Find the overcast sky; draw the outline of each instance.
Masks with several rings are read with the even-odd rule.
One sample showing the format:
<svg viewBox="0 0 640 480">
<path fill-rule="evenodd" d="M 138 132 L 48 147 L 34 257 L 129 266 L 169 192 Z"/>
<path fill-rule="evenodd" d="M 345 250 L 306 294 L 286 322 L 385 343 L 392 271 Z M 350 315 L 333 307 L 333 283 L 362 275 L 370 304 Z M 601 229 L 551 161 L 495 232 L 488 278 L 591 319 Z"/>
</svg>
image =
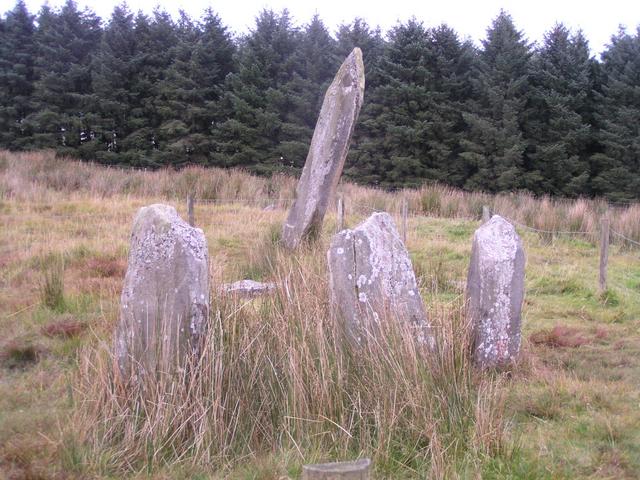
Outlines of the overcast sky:
<svg viewBox="0 0 640 480">
<path fill-rule="evenodd" d="M 297 24 L 303 25 L 317 12 L 333 33 L 339 24 L 349 22 L 359 15 L 372 25 L 379 25 L 385 31 L 399 21 L 404 21 L 413 16 L 430 26 L 446 23 L 455 28 L 462 37 L 469 37 L 477 42 L 484 38 L 486 29 L 502 7 L 513 16 L 518 28 L 524 31 L 530 41 L 541 41 L 544 33 L 558 20 L 575 30 L 581 28 L 589 40 L 594 54 L 600 53 L 621 24 L 626 26 L 632 34 L 640 23 L 640 0 L 536 0 L 532 1 L 522 0 L 452 0 L 426 1 L 389 0 L 382 2 L 359 0 L 326 0 L 317 3 L 291 0 L 225 0 L 214 2 L 202 0 L 128 0 L 129 7 L 134 11 L 141 9 L 148 13 L 158 4 L 175 16 L 179 9 L 184 9 L 193 17 L 198 17 L 208 5 L 220 15 L 227 26 L 237 33 L 244 33 L 253 26 L 255 17 L 262 8 L 282 9 L 287 7 Z M 88 6 L 104 20 L 108 19 L 113 7 L 122 0 L 76 0 L 81 7 Z M 43 0 L 26 0 L 27 7 L 35 14 L 43 4 Z M 1 12 L 6 12 L 15 6 L 15 0 L 0 0 Z M 49 0 L 49 6 L 56 7 L 63 4 L 65 0 Z"/>
</svg>

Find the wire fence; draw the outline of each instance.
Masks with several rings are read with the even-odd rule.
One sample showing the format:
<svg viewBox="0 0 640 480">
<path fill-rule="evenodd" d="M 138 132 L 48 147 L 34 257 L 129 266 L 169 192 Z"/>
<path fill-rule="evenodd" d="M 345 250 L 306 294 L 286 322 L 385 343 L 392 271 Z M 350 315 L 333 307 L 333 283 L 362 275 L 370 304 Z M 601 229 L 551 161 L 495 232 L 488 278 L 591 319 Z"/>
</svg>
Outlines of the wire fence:
<svg viewBox="0 0 640 480">
<path fill-rule="evenodd" d="M 640 247 L 640 242 L 638 242 L 612 229 L 611 232 L 613 235 L 621 239 L 631 245 L 635 246 Z"/>
<path fill-rule="evenodd" d="M 547 230 L 535 228 L 521 223 L 514 220 L 500 213 L 496 213 L 515 226 L 519 227 L 532 232 L 557 236 L 560 235 L 591 235 L 594 233 L 587 231 L 569 231 L 551 230 Z"/>
<path fill-rule="evenodd" d="M 402 236 L 406 241 L 408 228 L 416 228 L 420 221 L 435 218 L 420 212 L 413 212 L 409 210 L 406 199 L 383 205 L 368 204 L 363 202 L 349 202 L 346 208 L 343 198 L 339 196 L 340 200 L 330 207 L 330 212 L 338 217 L 338 224 L 341 228 L 345 223 L 344 216 L 357 217 L 387 210 L 398 219 Z M 201 206 L 258 207 L 264 211 L 285 210 L 291 207 L 295 199 L 290 197 L 261 198 L 234 197 L 236 198 L 199 198 L 194 202 L 193 197 L 189 206 L 184 202 L 178 203 L 177 207 L 181 212 L 186 206 L 189 211 L 190 220 L 193 220 L 193 207 Z M 106 221 L 124 217 L 134 217 L 135 208 L 111 211 L 68 213 L 49 212 L 40 210 L 24 211 L 20 213 L 21 222 L 32 216 L 56 221 L 63 220 L 73 220 L 86 226 L 88 218 L 97 221 Z M 538 228 L 525 224 L 499 212 L 491 212 L 501 216 L 517 228 L 546 237 L 581 236 L 597 244 L 598 232 L 583 230 L 553 230 Z M 629 250 L 640 248 L 640 242 L 624 234 L 609 227 L 607 222 L 608 233 L 607 238 L 607 245 L 602 245 L 602 235 L 600 239 L 601 256 L 608 252 L 609 244 L 618 244 Z M 26 244 L 22 247 L 0 248 L 0 255 L 8 255 L 30 249 Z M 201 227 L 212 226 L 211 216 L 205 217 L 201 213 L 196 222 Z M 453 216 L 454 219 L 462 221 L 478 221 L 480 217 Z M 629 258 L 638 261 L 640 258 L 618 250 L 615 255 L 625 255 Z M 177 203 L 174 198 L 170 203 Z M 604 267 L 606 276 L 606 261 Z M 410 225 L 408 219 L 413 220 Z M 46 224 L 41 227 L 48 228 Z"/>
<path fill-rule="evenodd" d="M 614 243 L 611 237 L 621 239 L 620 247 L 640 247 L 640 243 L 611 228 L 609 218 L 606 214 L 601 220 L 601 227 L 600 231 L 599 242 L 594 242 L 599 249 L 598 283 L 600 293 L 603 294 L 608 291 L 612 284 L 619 289 L 626 289 L 629 287 L 615 278 L 611 278 L 608 274 L 610 259 L 610 254 L 613 253 L 617 256 L 622 257 L 638 262 L 640 261 L 640 256 L 629 255 L 620 248 L 614 251 L 610 251 L 610 246 Z M 584 231 L 567 231 L 538 229 L 518 222 L 506 216 L 500 215 L 515 226 L 525 230 L 543 235 L 561 236 L 564 235 L 568 236 L 583 235 L 593 240 L 596 236 L 594 232 Z"/>
<path fill-rule="evenodd" d="M 263 198 L 233 197 L 235 198 L 194 198 L 194 207 L 205 205 L 260 207 L 265 210 L 284 209 L 290 208 L 295 199 L 291 197 Z M 55 220 L 62 219 L 82 219 L 86 218 L 109 219 L 115 216 L 123 216 L 135 214 L 135 209 L 127 210 L 89 212 L 77 213 L 71 212 L 67 213 L 49 212 L 45 210 L 21 210 L 18 215 L 23 218 L 29 215 Z M 388 205 L 372 205 L 359 202 L 346 202 L 345 214 L 351 215 L 366 214 L 393 210 L 395 215 L 402 215 L 402 202 L 396 202 L 395 208 L 390 209 Z M 514 225 L 527 231 L 556 236 L 563 235 L 593 235 L 594 232 L 583 230 L 550 230 L 533 227 L 520 222 L 511 217 L 497 211 L 493 213 L 501 216 Z M 434 218 L 446 218 L 440 215 L 429 215 L 424 212 L 414 212 L 405 207 L 407 217 L 421 219 Z M 614 230 L 610 230 L 613 235 L 628 243 L 640 247 L 640 242 Z M 454 215 L 446 217 L 458 220 L 475 221 L 481 219 L 480 215 L 475 216 Z M 175 204 L 180 211 L 183 202 L 178 199 L 166 199 L 166 203 Z M 329 210 L 331 211 L 337 209 L 337 201 Z M 12 217 L 12 214 L 5 214 L 4 217 Z"/>
</svg>

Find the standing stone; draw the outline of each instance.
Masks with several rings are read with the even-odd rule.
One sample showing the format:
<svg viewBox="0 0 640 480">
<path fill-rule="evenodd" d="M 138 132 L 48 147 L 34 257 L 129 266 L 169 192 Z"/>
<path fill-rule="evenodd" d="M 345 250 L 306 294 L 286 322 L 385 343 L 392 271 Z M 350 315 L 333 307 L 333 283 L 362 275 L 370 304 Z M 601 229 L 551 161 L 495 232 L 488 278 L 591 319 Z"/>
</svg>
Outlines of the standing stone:
<svg viewBox="0 0 640 480">
<path fill-rule="evenodd" d="M 363 100 L 365 80 L 362 52 L 356 47 L 343 63 L 326 93 L 316 126 L 304 168 L 296 189 L 296 197 L 283 227 L 283 243 L 290 250 L 295 249 L 305 237 L 314 237 L 320 230 L 325 213 L 339 181 L 348 151 L 352 134 Z"/>
<path fill-rule="evenodd" d="M 343 230 L 334 236 L 327 254 L 328 260 L 332 301 L 343 321 L 348 339 L 360 345 L 367 335 L 376 335 L 381 321 L 391 316 L 402 322 L 407 322 L 414 330 L 414 334 L 419 343 L 434 347 L 434 341 L 424 305 L 420 296 L 410 258 L 390 215 L 385 212 L 375 213 L 353 230 Z"/>
<path fill-rule="evenodd" d="M 473 241 L 470 265 L 468 273 L 466 293 L 468 313 L 474 326 L 474 362 L 482 368 L 501 366 L 512 362 L 518 357 L 521 341 L 521 311 L 524 295 L 525 256 L 521 240 L 512 224 L 495 214 L 489 221 L 476 230 Z"/>
<path fill-rule="evenodd" d="M 120 322 L 117 329 L 115 348 L 118 364 L 123 375 L 127 377 L 148 373 L 169 372 L 182 368 L 188 355 L 198 351 L 207 322 L 209 311 L 208 255 L 205 237 L 201 229 L 191 227 L 179 217 L 174 207 L 158 204 L 139 209 L 134 221 L 128 264 L 121 299 Z"/>
</svg>

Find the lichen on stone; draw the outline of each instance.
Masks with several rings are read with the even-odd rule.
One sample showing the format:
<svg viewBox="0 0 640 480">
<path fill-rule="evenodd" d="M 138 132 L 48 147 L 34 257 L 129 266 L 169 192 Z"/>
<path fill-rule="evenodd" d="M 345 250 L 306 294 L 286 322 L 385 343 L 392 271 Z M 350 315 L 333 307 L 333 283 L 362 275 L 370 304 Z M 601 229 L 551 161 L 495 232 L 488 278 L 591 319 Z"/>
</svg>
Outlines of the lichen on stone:
<svg viewBox="0 0 640 480">
<path fill-rule="evenodd" d="M 203 231 L 190 226 L 179 217 L 173 207 L 157 204 L 140 209 L 134 221 L 128 265 L 121 297 L 120 321 L 116 336 L 115 349 L 121 371 L 125 374 L 132 374 L 129 365 L 137 365 L 137 377 L 145 371 L 153 371 L 157 368 L 170 369 L 168 365 L 159 366 L 166 358 L 181 362 L 187 353 L 192 351 L 205 329 L 209 312 L 208 254 Z M 160 350 L 165 353 L 156 355 Z"/>
<path fill-rule="evenodd" d="M 332 297 L 353 338 L 362 336 L 360 331 L 373 321 L 375 325 L 383 318 L 393 317 L 400 321 L 408 322 L 415 331 L 415 337 L 418 342 L 433 348 L 434 342 L 424 305 L 417 291 L 417 284 L 409 256 L 391 218 L 387 213 L 380 212 L 374 214 L 353 230 L 345 230 L 335 235 L 328 253 L 328 259 Z M 338 255 L 339 250 L 354 252 L 352 256 Z"/>
<path fill-rule="evenodd" d="M 467 285 L 467 298 L 469 313 L 475 325 L 475 360 L 482 366 L 495 366 L 513 361 L 517 357 L 520 347 L 521 309 L 524 292 L 524 254 L 521 241 L 513 226 L 497 214 L 475 232 Z"/>
</svg>

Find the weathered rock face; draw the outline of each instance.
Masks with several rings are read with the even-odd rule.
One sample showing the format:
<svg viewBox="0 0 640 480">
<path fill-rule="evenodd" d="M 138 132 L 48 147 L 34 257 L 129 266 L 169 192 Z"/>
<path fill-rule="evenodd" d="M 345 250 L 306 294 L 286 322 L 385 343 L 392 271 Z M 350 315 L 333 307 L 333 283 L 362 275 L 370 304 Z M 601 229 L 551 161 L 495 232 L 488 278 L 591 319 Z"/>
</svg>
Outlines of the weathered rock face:
<svg viewBox="0 0 640 480">
<path fill-rule="evenodd" d="M 236 296 L 242 298 L 253 298 L 273 293 L 276 288 L 276 284 L 271 282 L 263 283 L 248 279 L 228 284 L 222 284 L 220 287 L 220 292 L 224 294 Z"/>
<path fill-rule="evenodd" d="M 375 213 L 355 229 L 341 231 L 333 237 L 327 256 L 328 260 L 332 301 L 339 315 L 343 320 L 346 332 L 351 341 L 359 344 L 369 335 L 376 335 L 382 321 L 391 317 L 408 323 L 415 331 L 415 339 L 433 349 L 434 341 L 423 302 L 420 296 L 411 262 L 407 250 L 402 242 L 392 219 L 387 213 Z"/>
<path fill-rule="evenodd" d="M 120 321 L 116 335 L 115 350 L 120 369 L 125 378 L 146 373 L 169 372 L 182 367 L 188 354 L 197 353 L 206 327 L 209 311 L 208 255 L 206 241 L 202 230 L 190 226 L 179 217 L 173 207 L 157 204 L 140 209 L 134 221 L 128 264 L 121 299 Z"/>
<path fill-rule="evenodd" d="M 320 230 L 325 213 L 339 181 L 348 151 L 352 134 L 363 100 L 365 79 L 362 52 L 356 47 L 343 63 L 327 91 L 315 129 L 310 148 L 296 191 L 296 197 L 283 227 L 283 242 L 288 249 L 295 249 L 305 237 L 312 237 Z"/>
<path fill-rule="evenodd" d="M 514 361 L 518 357 L 521 341 L 521 312 L 524 295 L 525 256 L 521 240 L 512 224 L 495 214 L 489 221 L 476 230 L 473 240 L 471 259 L 468 274 L 466 293 L 468 313 L 474 326 L 475 337 L 474 344 L 474 362 L 482 368 L 504 365 Z"/>
</svg>

